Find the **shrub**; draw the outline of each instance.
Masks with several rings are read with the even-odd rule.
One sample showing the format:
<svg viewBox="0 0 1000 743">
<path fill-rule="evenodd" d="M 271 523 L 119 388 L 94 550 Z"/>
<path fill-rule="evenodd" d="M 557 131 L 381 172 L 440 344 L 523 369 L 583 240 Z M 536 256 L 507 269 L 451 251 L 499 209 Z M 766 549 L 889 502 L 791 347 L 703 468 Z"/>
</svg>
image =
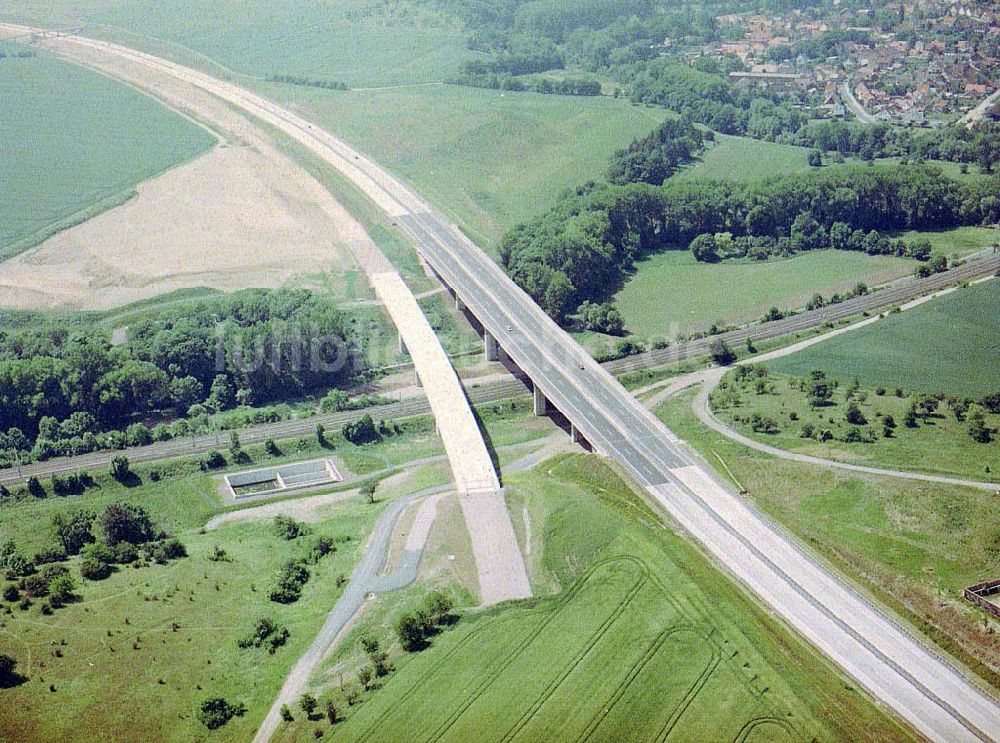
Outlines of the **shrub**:
<svg viewBox="0 0 1000 743">
<path fill-rule="evenodd" d="M 6 572 L 8 578 L 12 579 L 31 575 L 35 569 L 33 563 L 20 553 L 15 552 L 9 555 L 5 560 Z"/>
<path fill-rule="evenodd" d="M 112 477 L 117 481 L 124 484 L 130 480 L 132 476 L 129 458 L 123 455 L 116 455 L 111 461 L 110 472 Z"/>
<path fill-rule="evenodd" d="M 723 340 L 716 338 L 711 342 L 710 349 L 710 354 L 715 362 L 721 366 L 727 366 L 733 363 L 736 359 L 736 355 Z"/>
<path fill-rule="evenodd" d="M 307 693 L 301 697 L 299 704 L 306 716 L 311 719 L 318 705 L 316 698 L 312 695 Z"/>
<path fill-rule="evenodd" d="M 12 686 L 17 680 L 17 675 L 15 670 L 18 662 L 11 656 L 4 654 L 0 654 L 0 688 Z"/>
<path fill-rule="evenodd" d="M 52 606 L 57 608 L 63 605 L 72 599 L 76 588 L 76 584 L 73 578 L 67 573 L 55 577 L 49 584 L 50 601 Z"/>
<path fill-rule="evenodd" d="M 60 512 L 54 516 L 52 522 L 58 539 L 66 553 L 70 555 L 78 554 L 86 545 L 94 542 L 95 538 L 91 530 L 94 517 L 92 513 L 83 509 L 64 514 Z"/>
<path fill-rule="evenodd" d="M 336 551 L 336 547 L 330 537 L 323 535 L 318 535 L 311 545 L 307 559 L 311 564 L 315 564 L 324 557 L 329 554 Z"/>
<path fill-rule="evenodd" d="M 39 479 L 35 476 L 32 476 L 27 479 L 26 487 L 29 494 L 37 498 L 42 498 L 46 497 L 46 492 Z"/>
<path fill-rule="evenodd" d="M 857 405 L 852 402 L 848 407 L 845 413 L 845 420 L 852 425 L 864 425 L 867 423 L 867 419 Z"/>
<path fill-rule="evenodd" d="M 344 438 L 352 444 L 359 445 L 380 441 L 382 437 L 376 428 L 373 420 L 369 414 L 365 414 L 362 418 L 353 423 L 348 423 L 343 426 L 342 431 Z"/>
<path fill-rule="evenodd" d="M 150 444 L 153 440 L 153 436 L 147 426 L 142 423 L 135 423 L 127 427 L 125 434 L 128 446 L 141 446 Z"/>
<path fill-rule="evenodd" d="M 227 463 L 224 456 L 217 450 L 210 450 L 202 459 L 200 463 L 201 470 L 213 470 L 225 467 Z"/>
<path fill-rule="evenodd" d="M 419 651 L 427 646 L 427 631 L 426 622 L 416 612 L 409 612 L 400 616 L 396 624 L 397 636 L 404 650 L 411 652 Z"/>
<path fill-rule="evenodd" d="M 48 595 L 48 586 L 49 582 L 44 576 L 36 574 L 22 579 L 20 587 L 27 597 L 32 598 L 39 598 Z"/>
<path fill-rule="evenodd" d="M 971 438 L 978 443 L 990 443 L 992 440 L 992 432 L 985 426 L 983 417 L 980 415 L 974 415 L 970 420 L 968 431 Z"/>
<path fill-rule="evenodd" d="M 247 711 L 242 702 L 234 705 L 219 697 L 204 700 L 200 706 L 197 715 L 199 721 L 212 731 L 225 725 L 235 716 L 242 716 Z"/>
<path fill-rule="evenodd" d="M 93 557 L 86 557 L 81 561 L 80 568 L 81 577 L 88 580 L 95 581 L 106 579 L 112 573 L 112 568 L 110 564 L 99 560 Z"/>
<path fill-rule="evenodd" d="M 302 588 L 309 579 L 309 573 L 299 560 L 290 560 L 282 567 L 277 576 L 275 585 L 269 593 L 269 599 L 274 602 L 287 604 L 296 602 L 301 594 Z"/>
<path fill-rule="evenodd" d="M 308 533 L 308 528 L 291 517 L 283 514 L 274 517 L 274 528 L 278 536 L 288 540 L 293 540 Z"/>
<path fill-rule="evenodd" d="M 42 550 L 35 554 L 33 560 L 36 566 L 64 561 L 67 556 L 65 550 L 60 546 L 54 546 Z"/>
<path fill-rule="evenodd" d="M 289 631 L 284 627 L 277 624 L 269 618 L 261 618 L 257 622 L 250 634 L 236 641 L 239 647 L 244 649 L 254 647 L 266 647 L 270 654 L 274 654 L 278 648 L 285 644 L 289 636 Z"/>
<path fill-rule="evenodd" d="M 340 721 L 340 714 L 338 709 L 332 699 L 328 699 L 325 704 L 325 712 L 328 722 L 332 725 Z"/>
<path fill-rule="evenodd" d="M 287 704 L 282 704 L 280 711 L 280 715 L 283 721 L 288 722 L 294 721 L 294 718 L 292 714 L 290 709 Z"/>
<path fill-rule="evenodd" d="M 121 542 L 113 547 L 114 555 L 114 562 L 122 565 L 134 563 L 138 558 L 138 552 L 135 546 L 128 542 Z"/>
<path fill-rule="evenodd" d="M 101 515 L 99 519 L 100 527 L 108 544 L 114 546 L 121 542 L 128 542 L 132 544 L 141 544 L 154 539 L 154 530 L 152 522 L 147 512 L 141 506 L 125 503 L 115 503 L 109 505 Z"/>
</svg>

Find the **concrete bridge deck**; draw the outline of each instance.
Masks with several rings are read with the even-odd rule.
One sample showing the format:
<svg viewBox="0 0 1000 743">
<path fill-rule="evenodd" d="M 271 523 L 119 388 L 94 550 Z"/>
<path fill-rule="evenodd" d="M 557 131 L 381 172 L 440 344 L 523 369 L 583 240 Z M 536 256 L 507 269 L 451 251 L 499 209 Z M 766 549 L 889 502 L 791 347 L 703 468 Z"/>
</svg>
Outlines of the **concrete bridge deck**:
<svg viewBox="0 0 1000 743">
<path fill-rule="evenodd" d="M 448 456 L 457 489 L 462 495 L 485 492 L 495 494 L 500 491 L 500 484 L 489 453 L 477 422 L 460 381 L 437 337 L 419 307 L 413 295 L 397 272 L 376 273 L 370 277 L 375 292 L 393 321 L 411 357 L 425 392 Z"/>
</svg>

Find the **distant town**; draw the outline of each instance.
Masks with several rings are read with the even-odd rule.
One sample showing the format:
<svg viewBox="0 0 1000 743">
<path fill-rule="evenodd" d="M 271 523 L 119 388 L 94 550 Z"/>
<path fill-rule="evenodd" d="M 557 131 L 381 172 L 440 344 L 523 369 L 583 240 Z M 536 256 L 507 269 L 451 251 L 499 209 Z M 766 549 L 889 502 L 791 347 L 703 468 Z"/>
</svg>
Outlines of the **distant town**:
<svg viewBox="0 0 1000 743">
<path fill-rule="evenodd" d="M 729 72 L 731 81 L 747 85 L 761 85 L 800 96 L 804 102 L 820 107 L 833 118 L 854 116 L 865 121 L 881 121 L 933 127 L 965 116 L 970 121 L 1000 113 L 995 106 L 1000 64 L 1000 2 L 955 3 L 925 0 L 858 10 L 839 2 L 794 10 L 783 15 L 730 14 L 717 17 L 722 39 L 699 50 L 700 54 L 740 60 L 745 69 Z"/>
</svg>

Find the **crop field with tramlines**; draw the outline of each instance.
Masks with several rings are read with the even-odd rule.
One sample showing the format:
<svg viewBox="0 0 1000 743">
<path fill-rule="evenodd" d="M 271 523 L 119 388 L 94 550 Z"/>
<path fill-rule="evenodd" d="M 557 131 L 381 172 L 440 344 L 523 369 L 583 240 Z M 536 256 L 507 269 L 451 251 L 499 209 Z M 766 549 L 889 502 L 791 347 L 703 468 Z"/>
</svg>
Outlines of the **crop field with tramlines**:
<svg viewBox="0 0 1000 743">
<path fill-rule="evenodd" d="M 711 575 L 711 568 L 679 537 L 655 524 L 655 518 L 616 475 L 592 457 L 575 456 L 548 461 L 536 470 L 512 477 L 508 485 L 513 511 L 526 514 L 517 529 L 531 542 L 530 557 L 538 572 L 566 586 L 561 592 L 528 602 L 464 615 L 454 627 L 438 635 L 424 652 L 400 656 L 398 671 L 347 713 L 347 720 L 326 730 L 323 739 L 342 741 L 469 741 L 486 735 L 494 741 L 633 740 L 805 741 L 860 734 L 862 725 L 886 726 L 866 700 L 788 634 Z M 283 740 L 304 739 L 311 730 L 297 723 L 284 731 Z M 331 658 L 331 669 L 350 662 L 349 653 Z M 356 628 L 358 633 L 383 631 L 377 622 Z M 907 736 L 896 728 L 890 735 Z"/>
</svg>

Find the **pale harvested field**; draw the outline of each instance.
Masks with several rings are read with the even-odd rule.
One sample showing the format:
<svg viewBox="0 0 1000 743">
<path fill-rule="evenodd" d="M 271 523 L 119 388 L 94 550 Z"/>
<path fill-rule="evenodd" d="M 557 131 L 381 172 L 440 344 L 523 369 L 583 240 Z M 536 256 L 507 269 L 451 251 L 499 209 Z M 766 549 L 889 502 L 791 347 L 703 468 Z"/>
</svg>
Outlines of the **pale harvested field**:
<svg viewBox="0 0 1000 743">
<path fill-rule="evenodd" d="M 211 96 L 174 79 L 160 88 L 164 102 L 185 112 L 197 112 L 197 118 L 225 142 L 207 154 L 138 186 L 136 197 L 125 204 L 56 235 L 40 245 L 0 265 L 0 304 L 8 307 L 98 309 L 118 306 L 180 288 L 209 287 L 227 290 L 250 287 L 278 287 L 289 283 L 308 285 L 306 275 L 332 274 L 328 286 L 339 286 L 338 275 L 356 266 L 350 249 L 369 240 L 360 224 L 313 178 L 275 146 L 268 132 Z M 114 72 L 132 82 L 148 84 L 153 73 L 137 66 Z"/>
</svg>

